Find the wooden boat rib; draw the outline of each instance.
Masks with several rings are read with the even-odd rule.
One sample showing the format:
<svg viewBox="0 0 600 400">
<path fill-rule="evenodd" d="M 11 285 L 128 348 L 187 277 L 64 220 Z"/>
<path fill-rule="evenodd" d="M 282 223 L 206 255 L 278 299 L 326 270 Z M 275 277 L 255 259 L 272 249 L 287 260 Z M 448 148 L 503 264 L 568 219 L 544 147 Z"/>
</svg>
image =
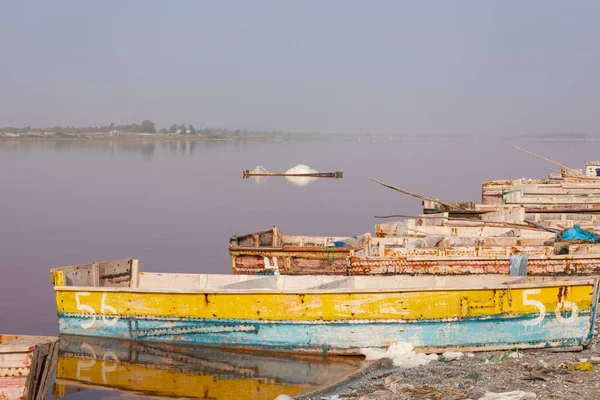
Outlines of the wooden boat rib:
<svg viewBox="0 0 600 400">
<path fill-rule="evenodd" d="M 46 398 L 47 386 L 52 377 L 57 359 L 58 348 L 57 344 L 58 338 L 54 337 L 0 334 L 0 399 L 16 399 L 41 400 Z"/>
<path fill-rule="evenodd" d="M 335 178 L 343 178 L 343 172 L 338 171 L 334 172 L 326 172 L 304 173 L 254 173 L 249 170 L 243 170 L 243 178 L 254 176 L 278 176 L 301 177 L 312 177 Z"/>
<path fill-rule="evenodd" d="M 103 266 L 128 265 L 124 270 L 131 278 L 113 287 L 98 269 L 98 264 L 57 268 L 52 271 L 61 334 L 112 337 L 140 341 L 174 342 L 226 347 L 358 355 L 364 347 L 384 348 L 395 342 L 409 342 L 422 351 L 441 352 L 451 349 L 469 351 L 580 345 L 587 345 L 592 337 L 598 298 L 598 277 L 519 277 L 500 275 L 488 275 L 483 277 L 447 276 L 390 277 L 284 276 L 148 273 L 139 273 L 137 260 L 120 260 Z M 101 284 L 93 278 L 99 276 Z"/>
</svg>

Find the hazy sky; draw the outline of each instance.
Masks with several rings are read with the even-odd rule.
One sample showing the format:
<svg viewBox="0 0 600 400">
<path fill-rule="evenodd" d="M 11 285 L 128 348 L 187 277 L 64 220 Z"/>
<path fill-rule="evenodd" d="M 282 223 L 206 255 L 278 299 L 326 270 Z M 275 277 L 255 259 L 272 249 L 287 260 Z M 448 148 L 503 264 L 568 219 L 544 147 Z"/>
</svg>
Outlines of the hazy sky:
<svg viewBox="0 0 600 400">
<path fill-rule="evenodd" d="M 151 118 L 159 127 L 180 122 L 235 128 L 253 128 L 295 131 L 410 133 L 478 133 L 484 135 L 550 132 L 598 132 L 598 97 L 600 93 L 600 1 L 324 1 L 105 1 L 0 1 L 0 126 L 97 125 L 111 123 L 131 123 Z"/>
</svg>

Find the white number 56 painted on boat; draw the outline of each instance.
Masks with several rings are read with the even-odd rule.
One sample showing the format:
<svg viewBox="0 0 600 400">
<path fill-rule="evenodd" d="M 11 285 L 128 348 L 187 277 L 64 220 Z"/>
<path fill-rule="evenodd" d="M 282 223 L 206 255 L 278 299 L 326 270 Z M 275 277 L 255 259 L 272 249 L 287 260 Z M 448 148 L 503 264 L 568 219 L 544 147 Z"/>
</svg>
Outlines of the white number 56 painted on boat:
<svg viewBox="0 0 600 400">
<path fill-rule="evenodd" d="M 106 304 L 107 293 L 103 293 L 101 301 L 100 310 L 101 317 L 103 322 L 108 326 L 112 326 L 116 324 L 119 317 L 118 316 L 115 308 Z M 91 320 L 82 322 L 81 325 L 82 328 L 87 329 L 91 328 L 94 324 L 96 320 L 96 313 L 93 307 L 82 303 L 80 297 L 85 296 L 90 296 L 90 292 L 78 292 L 75 294 L 76 306 L 78 310 L 85 311 L 91 314 L 92 318 Z M 114 315 L 108 319 L 107 312 Z"/>
<path fill-rule="evenodd" d="M 545 317 L 546 313 L 546 306 L 540 301 L 527 298 L 529 295 L 533 295 L 541 293 L 541 289 L 529 289 L 523 291 L 523 305 L 536 307 L 539 311 L 539 316 L 530 320 L 523 321 L 523 325 L 530 326 L 537 325 L 541 323 Z M 576 303 L 568 301 L 560 301 L 556 304 L 555 313 L 557 319 L 559 323 L 565 323 L 567 324 L 574 323 L 579 311 Z M 561 313 L 563 309 L 571 309 L 571 315 L 567 317 L 563 317 Z"/>
</svg>

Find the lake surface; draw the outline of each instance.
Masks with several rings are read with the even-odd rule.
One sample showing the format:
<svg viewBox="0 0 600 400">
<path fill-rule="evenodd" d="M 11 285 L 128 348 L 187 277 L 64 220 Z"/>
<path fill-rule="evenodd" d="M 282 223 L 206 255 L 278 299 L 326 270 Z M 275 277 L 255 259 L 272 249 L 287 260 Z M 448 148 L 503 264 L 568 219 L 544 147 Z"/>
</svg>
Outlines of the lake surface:
<svg viewBox="0 0 600 400">
<path fill-rule="evenodd" d="M 369 180 L 375 178 L 417 193 L 446 201 L 481 201 L 481 182 L 485 180 L 545 177 L 558 167 L 509 147 L 506 139 L 458 139 L 394 140 L 387 138 L 260 142 L 213 141 L 209 142 L 115 142 L 0 141 L 0 331 L 7 333 L 57 335 L 57 318 L 49 270 L 53 267 L 125 258 L 139 258 L 141 271 L 231 273 L 231 265 L 228 253 L 228 240 L 233 235 L 254 232 L 276 226 L 285 234 L 351 236 L 373 231 L 373 225 L 382 221 L 373 216 L 398 213 L 416 215 L 422 210 L 420 200 L 392 191 Z M 574 168 L 583 168 L 585 160 L 599 159 L 597 142 L 515 141 L 518 145 Z M 318 179 L 305 185 L 298 185 L 280 177 L 271 177 L 259 183 L 251 179 L 242 179 L 242 170 L 262 165 L 271 172 L 283 172 L 298 164 L 305 164 L 319 171 L 344 171 L 344 179 Z M 68 394 L 68 398 L 120 399 L 119 392 L 87 392 Z"/>
</svg>

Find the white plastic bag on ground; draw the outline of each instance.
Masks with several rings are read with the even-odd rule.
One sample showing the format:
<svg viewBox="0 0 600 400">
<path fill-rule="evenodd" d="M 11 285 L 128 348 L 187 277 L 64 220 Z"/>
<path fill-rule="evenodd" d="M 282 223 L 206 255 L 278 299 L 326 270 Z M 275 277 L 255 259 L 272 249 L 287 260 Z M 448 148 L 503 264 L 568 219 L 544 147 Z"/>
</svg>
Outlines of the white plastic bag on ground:
<svg viewBox="0 0 600 400">
<path fill-rule="evenodd" d="M 537 397 L 535 393 L 531 392 L 519 391 L 512 391 L 510 392 L 496 393 L 490 392 L 486 393 L 483 398 L 482 396 L 479 400 L 525 400 L 534 399 Z"/>
<path fill-rule="evenodd" d="M 365 348 L 361 349 L 361 353 L 365 355 L 367 360 L 377 360 L 385 358 L 391 359 L 394 365 L 404 368 L 411 368 L 422 365 L 426 365 L 430 362 L 438 359 L 437 354 L 415 353 L 413 344 L 406 342 L 394 343 L 386 350 L 375 348 Z"/>
</svg>

